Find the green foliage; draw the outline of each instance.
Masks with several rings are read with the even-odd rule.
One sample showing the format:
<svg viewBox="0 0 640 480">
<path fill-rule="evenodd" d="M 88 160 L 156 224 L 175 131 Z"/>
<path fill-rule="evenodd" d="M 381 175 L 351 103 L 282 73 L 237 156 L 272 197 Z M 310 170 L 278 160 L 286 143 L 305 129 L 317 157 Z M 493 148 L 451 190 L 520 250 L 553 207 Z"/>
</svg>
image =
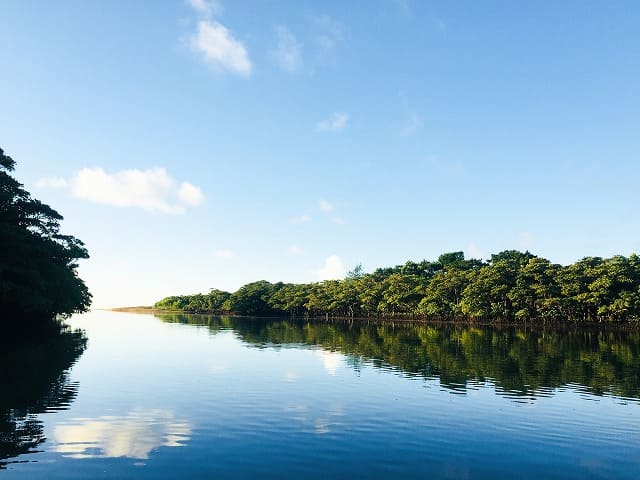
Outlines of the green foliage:
<svg viewBox="0 0 640 480">
<path fill-rule="evenodd" d="M 281 283 L 275 284 L 262 280 L 245 285 L 228 297 L 225 301 L 223 305 L 224 310 L 234 312 L 243 315 L 267 315 L 279 312 L 269 304 L 269 299 L 280 289 L 285 285 Z"/>
<path fill-rule="evenodd" d="M 0 149 L 0 306 L 6 318 L 20 320 L 32 319 L 37 320 L 86 311 L 91 303 L 91 296 L 86 286 L 76 273 L 77 260 L 88 258 L 88 252 L 80 240 L 60 233 L 60 221 L 64 218 L 49 206 L 35 199 L 9 174 L 15 168 L 15 162 Z"/>
<path fill-rule="evenodd" d="M 348 272 L 347 273 L 347 278 L 353 279 L 357 279 L 362 277 L 365 273 L 363 267 L 361 263 L 358 263 L 353 269 Z"/>
<path fill-rule="evenodd" d="M 182 311 L 197 313 L 204 312 L 224 312 L 223 306 L 226 300 L 230 297 L 230 293 L 215 289 L 211 289 L 209 293 L 205 295 L 201 294 L 177 296 L 171 296 L 163 299 L 155 304 L 156 309 Z"/>
<path fill-rule="evenodd" d="M 561 266 L 527 252 L 508 250 L 491 256 L 488 262 L 465 258 L 462 252 L 445 253 L 435 261 L 408 262 L 394 267 L 380 268 L 366 275 L 359 265 L 343 279 L 307 284 L 273 284 L 263 281 L 246 285 L 233 294 L 219 292 L 228 296 L 221 307 L 203 308 L 203 295 L 165 298 L 156 304 L 157 308 L 192 312 L 205 311 L 257 315 L 287 314 L 308 317 L 375 317 L 456 319 L 522 321 L 537 319 L 582 322 L 605 321 L 640 321 L 640 258 L 633 253 L 630 257 L 616 256 L 610 259 L 586 258 L 566 267 Z"/>
</svg>

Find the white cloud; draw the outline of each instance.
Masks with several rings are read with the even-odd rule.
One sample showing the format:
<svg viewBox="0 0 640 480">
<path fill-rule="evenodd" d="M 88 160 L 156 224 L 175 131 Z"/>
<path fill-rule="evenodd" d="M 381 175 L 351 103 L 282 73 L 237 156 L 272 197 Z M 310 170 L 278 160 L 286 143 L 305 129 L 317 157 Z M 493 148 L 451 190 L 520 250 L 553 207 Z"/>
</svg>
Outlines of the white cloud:
<svg viewBox="0 0 640 480">
<path fill-rule="evenodd" d="M 252 71 L 252 65 L 247 51 L 243 43 L 235 39 L 231 32 L 219 22 L 211 18 L 222 13 L 222 5 L 216 0 L 186 0 L 186 3 L 198 14 L 197 31 L 188 37 L 188 44 L 193 51 L 200 54 L 205 62 L 214 68 L 249 77 Z"/>
<path fill-rule="evenodd" d="M 36 187 L 40 188 L 63 189 L 68 187 L 68 183 L 66 179 L 59 177 L 52 177 L 48 178 L 41 178 L 36 181 Z"/>
<path fill-rule="evenodd" d="M 324 266 L 316 272 L 319 280 L 327 280 L 340 279 L 344 278 L 345 274 L 345 268 L 343 263 L 341 259 L 336 255 L 331 255 L 325 259 Z"/>
<path fill-rule="evenodd" d="M 217 21 L 205 20 L 199 20 L 197 28 L 197 32 L 190 37 L 190 46 L 196 52 L 202 55 L 202 58 L 210 65 L 215 68 L 219 68 L 234 73 L 245 76 L 249 76 L 252 71 L 252 64 L 245 46 L 239 41 L 235 39 L 230 31 L 223 25 Z"/>
<path fill-rule="evenodd" d="M 423 120 L 421 116 L 415 112 L 412 112 L 407 121 L 400 129 L 400 136 L 410 136 L 412 135 L 423 127 Z"/>
<path fill-rule="evenodd" d="M 209 18 L 214 15 L 218 15 L 222 13 L 222 7 L 220 3 L 215 0 L 186 0 L 187 4 L 195 10 L 200 15 L 205 18 Z"/>
<path fill-rule="evenodd" d="M 230 250 L 226 249 L 219 249 L 214 252 L 214 255 L 218 258 L 233 258 L 234 256 L 234 252 Z"/>
<path fill-rule="evenodd" d="M 324 212 L 332 212 L 334 209 L 333 205 L 329 202 L 323 199 L 321 199 L 318 203 L 320 210 Z"/>
<path fill-rule="evenodd" d="M 40 179 L 36 184 L 53 188 L 68 188 L 74 197 L 95 203 L 120 207 L 136 207 L 168 214 L 184 213 L 186 207 L 200 205 L 204 200 L 204 195 L 199 188 L 187 182 L 178 183 L 168 174 L 164 168 L 156 167 L 146 170 L 131 169 L 109 174 L 101 168 L 83 168 L 68 180 L 62 179 L 57 177 Z"/>
<path fill-rule="evenodd" d="M 299 255 L 303 253 L 303 249 L 297 245 L 293 245 L 288 249 L 289 253 L 290 253 L 294 255 Z"/>
<path fill-rule="evenodd" d="M 342 38 L 343 28 L 341 24 L 329 16 L 327 15 L 321 15 L 313 18 L 314 22 L 319 29 L 319 33 L 316 38 L 318 44 L 322 52 L 326 54 L 327 53 L 335 48 Z"/>
<path fill-rule="evenodd" d="M 71 458 L 115 458 L 124 457 L 138 459 L 147 459 L 151 451 L 159 447 L 182 447 L 190 438 L 192 428 L 190 424 L 183 420 L 176 420 L 171 412 L 166 410 L 139 410 L 131 411 L 127 416 L 107 416 L 74 420 L 70 423 L 55 426 L 53 433 L 56 451 Z"/>
<path fill-rule="evenodd" d="M 297 40 L 295 36 L 284 26 L 277 26 L 275 30 L 277 38 L 277 45 L 275 49 L 270 52 L 271 56 L 282 69 L 291 73 L 297 71 L 302 65 L 302 45 Z"/>
<path fill-rule="evenodd" d="M 316 128 L 319 131 L 328 131 L 335 132 L 342 131 L 347 125 L 349 118 L 349 114 L 342 112 L 334 112 L 329 118 L 321 121 L 317 123 Z"/>
<path fill-rule="evenodd" d="M 339 225 L 343 225 L 347 222 L 341 217 L 332 217 L 331 220 L 332 223 Z"/>
<path fill-rule="evenodd" d="M 298 224 L 310 222 L 312 219 L 312 217 L 308 215 L 305 214 L 298 217 L 296 217 L 290 220 L 290 223 L 294 224 Z"/>
<path fill-rule="evenodd" d="M 181 202 L 186 205 L 192 206 L 196 206 L 200 204 L 204 201 L 204 196 L 202 192 L 199 188 L 188 182 L 183 182 L 178 192 L 178 196 Z"/>
</svg>

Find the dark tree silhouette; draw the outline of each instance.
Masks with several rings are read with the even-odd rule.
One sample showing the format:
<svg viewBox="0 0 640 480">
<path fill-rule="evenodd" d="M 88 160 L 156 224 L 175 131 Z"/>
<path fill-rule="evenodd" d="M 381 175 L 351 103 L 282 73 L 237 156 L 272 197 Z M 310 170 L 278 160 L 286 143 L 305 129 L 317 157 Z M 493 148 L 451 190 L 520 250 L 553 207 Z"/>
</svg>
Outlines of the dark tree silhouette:
<svg viewBox="0 0 640 480">
<path fill-rule="evenodd" d="M 48 411 L 66 409 L 77 395 L 78 384 L 69 381 L 68 371 L 86 349 L 87 338 L 82 331 L 72 331 L 58 322 L 48 321 L 37 325 L 41 327 L 27 335 L 0 338 L 0 419 L 0 471 L 7 464 L 7 460 L 35 450 L 45 440 L 43 424 L 37 414 Z"/>
<path fill-rule="evenodd" d="M 0 306 L 5 320 L 17 324 L 23 324 L 28 321 L 39 321 L 51 319 L 58 315 L 66 315 L 86 311 L 91 303 L 91 296 L 86 286 L 76 273 L 77 259 L 88 259 L 88 253 L 82 242 L 74 237 L 60 233 L 60 221 L 64 218 L 49 206 L 32 197 L 10 174 L 14 169 L 16 163 L 0 149 Z"/>
</svg>

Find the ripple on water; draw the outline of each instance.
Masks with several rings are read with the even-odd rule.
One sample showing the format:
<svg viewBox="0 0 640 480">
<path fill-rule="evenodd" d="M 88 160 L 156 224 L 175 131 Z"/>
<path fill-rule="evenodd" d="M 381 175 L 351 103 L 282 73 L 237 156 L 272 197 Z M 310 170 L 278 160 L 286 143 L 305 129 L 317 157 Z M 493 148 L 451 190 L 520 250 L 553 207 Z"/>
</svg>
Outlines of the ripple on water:
<svg viewBox="0 0 640 480">
<path fill-rule="evenodd" d="M 169 329 L 158 319 L 106 313 L 91 325 L 89 348 L 69 375 L 79 395 L 67 395 L 35 419 L 43 425 L 48 441 L 40 445 L 41 453 L 19 457 L 38 460 L 7 470 L 7 478 L 97 478 L 108 472 L 112 478 L 459 478 L 635 478 L 640 468 L 640 407 L 633 378 L 620 376 L 624 370 L 583 368 L 585 362 L 605 364 L 610 357 L 599 352 L 599 343 L 581 342 L 580 337 L 546 333 L 542 343 L 536 333 L 457 328 L 358 326 L 300 324 L 286 320 L 174 318 Z M 627 371 L 634 373 L 636 340 L 623 337 Z M 539 350 L 556 348 L 552 357 Z M 122 335 L 125 331 L 137 332 L 138 337 Z M 616 397 L 615 391 L 630 394 Z M 201 322 L 195 329 L 189 322 Z"/>
</svg>

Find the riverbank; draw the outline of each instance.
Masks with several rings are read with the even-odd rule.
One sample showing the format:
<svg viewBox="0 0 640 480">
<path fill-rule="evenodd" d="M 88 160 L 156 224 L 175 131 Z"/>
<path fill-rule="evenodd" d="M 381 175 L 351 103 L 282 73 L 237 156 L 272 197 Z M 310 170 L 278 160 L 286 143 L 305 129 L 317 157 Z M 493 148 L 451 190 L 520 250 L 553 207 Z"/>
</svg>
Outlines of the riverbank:
<svg viewBox="0 0 640 480">
<path fill-rule="evenodd" d="M 160 309 L 150 306 L 139 306 L 135 307 L 122 307 L 107 309 L 114 312 L 163 315 L 205 316 L 219 316 L 245 318 L 252 318 L 265 320 L 286 318 L 287 320 L 312 322 L 316 323 L 381 324 L 447 325 L 477 327 L 498 327 L 507 328 L 511 327 L 532 328 L 545 328 L 560 329 L 573 328 L 608 329 L 634 331 L 640 329 L 640 321 L 621 322 L 603 321 L 569 321 L 561 319 L 539 319 L 517 320 L 493 319 L 474 319 L 466 317 L 447 318 L 423 316 L 371 316 L 367 317 L 357 316 L 334 316 L 318 315 L 308 316 L 283 313 L 268 315 L 249 315 L 232 312 L 208 311 L 191 312 L 182 310 L 174 310 Z"/>
<path fill-rule="evenodd" d="M 150 306 L 134 306 L 132 307 L 119 307 L 103 309 L 107 311 L 129 313 L 145 313 L 149 314 L 164 313 L 186 313 L 179 310 L 170 310 L 158 309 L 154 307 Z"/>
</svg>

